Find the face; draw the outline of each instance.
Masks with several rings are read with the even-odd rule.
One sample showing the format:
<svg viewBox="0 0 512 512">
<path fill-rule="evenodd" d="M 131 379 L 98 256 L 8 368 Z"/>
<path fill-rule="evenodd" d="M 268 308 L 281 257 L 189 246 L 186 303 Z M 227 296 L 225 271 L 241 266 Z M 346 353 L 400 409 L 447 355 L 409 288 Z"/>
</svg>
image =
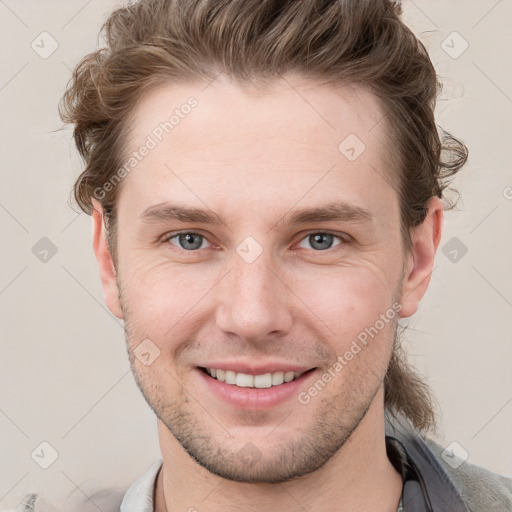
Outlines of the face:
<svg viewBox="0 0 512 512">
<path fill-rule="evenodd" d="M 426 286 L 421 264 L 428 268 L 428 247 L 417 260 L 402 253 L 398 196 L 385 177 L 390 175 L 386 129 L 379 103 L 372 94 L 348 87 L 332 88 L 296 79 L 293 89 L 286 81 L 276 81 L 262 93 L 247 92 L 220 77 L 205 89 L 204 83 L 163 87 L 144 98 L 131 121 L 130 150 L 135 151 L 151 138 L 157 140 L 155 129 L 192 96 L 197 101 L 160 140 L 124 179 L 118 202 L 117 277 L 110 271 L 100 223 L 96 216 L 96 248 L 109 308 L 124 321 L 132 371 L 145 398 L 166 428 L 198 463 L 216 475 L 243 482 L 280 482 L 316 470 L 332 457 L 353 433 L 373 403 L 382 385 L 392 348 L 398 317 L 412 314 Z"/>
</svg>

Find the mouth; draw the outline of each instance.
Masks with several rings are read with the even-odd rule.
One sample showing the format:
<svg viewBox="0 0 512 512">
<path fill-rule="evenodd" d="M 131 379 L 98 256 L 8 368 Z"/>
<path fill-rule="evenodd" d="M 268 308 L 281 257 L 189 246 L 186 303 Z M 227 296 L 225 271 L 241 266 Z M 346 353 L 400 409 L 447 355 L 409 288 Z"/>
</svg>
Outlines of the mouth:
<svg viewBox="0 0 512 512">
<path fill-rule="evenodd" d="M 277 363 L 269 363 L 257 366 L 239 362 L 227 362 L 223 364 L 224 368 L 217 368 L 213 362 L 208 365 L 196 367 L 197 374 L 202 378 L 198 381 L 203 383 L 205 392 L 215 401 L 217 400 L 234 408 L 233 410 L 258 411 L 271 410 L 286 403 L 291 404 L 297 398 L 301 390 L 305 387 L 315 378 L 318 368 L 310 368 Z"/>
<path fill-rule="evenodd" d="M 306 371 L 301 372 L 293 371 L 278 371 L 265 373 L 256 375 L 215 368 L 203 367 L 198 367 L 201 371 L 217 381 L 230 385 L 242 388 L 250 388 L 263 389 L 280 386 L 297 380 L 304 375 L 313 371 L 317 368 L 312 368 Z"/>
</svg>

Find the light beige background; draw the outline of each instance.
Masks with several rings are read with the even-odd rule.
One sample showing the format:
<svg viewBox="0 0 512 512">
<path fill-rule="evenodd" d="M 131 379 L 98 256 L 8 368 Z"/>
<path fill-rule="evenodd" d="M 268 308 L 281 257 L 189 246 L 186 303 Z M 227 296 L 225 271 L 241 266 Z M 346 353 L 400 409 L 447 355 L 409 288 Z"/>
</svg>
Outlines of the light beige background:
<svg viewBox="0 0 512 512">
<path fill-rule="evenodd" d="M 76 61 L 96 47 L 98 29 L 115 2 L 102 0 L 0 0 L 0 32 L 2 63 L 0 70 L 1 154 L 0 222 L 2 233 L 0 280 L 1 343 L 0 357 L 0 510 L 13 509 L 27 492 L 39 492 L 56 507 L 68 495 L 85 496 L 96 487 L 129 486 L 159 455 L 155 418 L 139 392 L 130 373 L 121 323 L 106 310 L 91 244 L 91 218 L 76 213 L 67 207 L 68 192 L 82 166 L 71 143 L 71 130 L 54 131 L 61 127 L 57 112 L 58 101 Z M 464 140 L 470 148 L 470 161 L 454 184 L 463 192 L 457 211 L 446 214 L 442 248 L 455 236 L 469 251 L 455 263 L 439 250 L 430 288 L 417 314 L 409 321 L 408 346 L 412 359 L 431 384 L 441 406 L 439 441 L 446 445 L 456 440 L 469 454 L 468 461 L 512 477 L 512 335 L 512 178 L 510 162 L 512 135 L 512 76 L 510 67 L 512 3 L 508 0 L 404 1 L 405 19 L 426 45 L 446 87 L 438 106 L 438 123 Z M 38 466 L 30 455 L 44 440 L 58 451 L 58 458 L 46 471 Z M 45 60 L 30 47 L 44 30 L 58 42 L 58 49 Z M 50 238 L 58 252 L 46 262 L 41 262 L 31 250 L 42 237 Z M 442 49 L 443 40 L 457 54 L 465 43 L 451 33 L 457 31 L 470 46 L 455 60 Z"/>
</svg>

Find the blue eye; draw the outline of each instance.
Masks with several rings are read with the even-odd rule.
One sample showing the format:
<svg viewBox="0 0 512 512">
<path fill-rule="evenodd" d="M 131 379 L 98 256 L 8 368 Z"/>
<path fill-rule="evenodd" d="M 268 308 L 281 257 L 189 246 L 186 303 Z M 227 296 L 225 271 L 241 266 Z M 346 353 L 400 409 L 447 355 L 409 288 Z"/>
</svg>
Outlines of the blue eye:
<svg viewBox="0 0 512 512">
<path fill-rule="evenodd" d="M 344 241 L 342 237 L 328 233 L 319 232 L 317 233 L 312 233 L 305 237 L 302 241 L 308 241 L 312 247 L 316 250 L 321 251 L 327 250 L 332 248 L 334 239 L 340 240 L 340 242 L 334 246 L 340 245 Z"/>
<path fill-rule="evenodd" d="M 181 233 L 168 237 L 167 241 L 171 242 L 174 245 L 176 245 L 182 249 L 189 251 L 193 251 L 201 248 L 205 237 L 199 234 L 190 232 Z M 178 245 L 172 242 L 173 239 L 177 239 Z"/>
</svg>

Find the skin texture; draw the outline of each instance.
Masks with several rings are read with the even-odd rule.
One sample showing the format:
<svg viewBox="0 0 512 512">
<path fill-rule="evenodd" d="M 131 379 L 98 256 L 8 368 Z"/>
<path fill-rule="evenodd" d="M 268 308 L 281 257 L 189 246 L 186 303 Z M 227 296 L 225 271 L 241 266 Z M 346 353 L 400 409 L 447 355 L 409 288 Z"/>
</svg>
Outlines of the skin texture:
<svg viewBox="0 0 512 512">
<path fill-rule="evenodd" d="M 163 462 L 156 489 L 156 510 L 285 510 L 396 511 L 402 482 L 385 454 L 383 382 L 399 317 L 412 316 L 427 288 L 441 234 L 442 206 L 438 198 L 432 198 L 426 221 L 411 232 L 413 251 L 404 255 L 400 237 L 399 203 L 396 191 L 383 176 L 391 175 L 388 132 L 379 101 L 370 93 L 352 87 L 331 87 L 296 78 L 276 81 L 259 93 L 245 91 L 227 79 L 219 78 L 210 84 L 166 85 L 144 97 L 131 121 L 130 149 L 139 148 L 154 128 L 192 95 L 199 104 L 126 176 L 119 195 L 117 260 L 115 269 L 106 243 L 101 205 L 94 201 L 94 246 L 108 307 L 117 316 L 124 319 L 129 356 L 136 382 L 156 415 Z M 235 407 L 211 392 L 198 368 L 208 362 L 296 364 L 316 371 L 298 390 L 304 392 L 342 356 L 361 332 L 372 325 L 395 304 L 402 308 L 340 372 L 305 405 L 295 396 L 273 407 L 254 409 Z M 289 214 L 301 208 L 319 207 L 342 201 L 370 210 L 371 221 L 317 221 L 302 225 L 287 225 Z M 204 209 L 222 216 L 221 224 L 140 219 L 146 208 L 167 202 Z M 367 148 L 352 162 L 337 147 L 349 134 L 356 134 Z M 236 248 L 250 235 L 263 251 L 251 264 L 242 258 Z M 160 352 L 150 365 L 142 364 L 133 351 L 146 339 Z M 191 240 L 167 239 L 178 231 L 202 235 Z M 249 445 L 257 457 L 256 464 L 241 456 Z M 326 232 L 336 236 L 315 243 L 313 234 Z"/>
</svg>

